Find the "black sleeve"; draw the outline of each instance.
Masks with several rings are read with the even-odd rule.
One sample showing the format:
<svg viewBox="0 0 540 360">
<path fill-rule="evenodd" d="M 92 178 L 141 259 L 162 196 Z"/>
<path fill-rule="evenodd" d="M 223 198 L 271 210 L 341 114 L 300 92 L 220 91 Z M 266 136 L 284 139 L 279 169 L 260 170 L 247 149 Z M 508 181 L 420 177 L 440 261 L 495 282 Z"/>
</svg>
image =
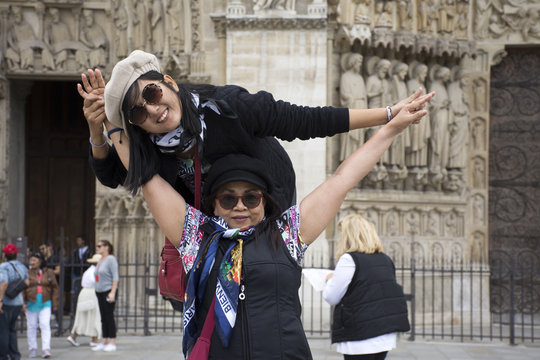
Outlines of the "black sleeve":
<svg viewBox="0 0 540 360">
<path fill-rule="evenodd" d="M 257 137 L 274 136 L 280 139 L 290 141 L 297 139 L 305 139 L 330 136 L 340 133 L 349 131 L 349 113 L 347 108 L 323 107 L 312 107 L 295 105 L 281 100 L 276 101 L 271 93 L 263 91 L 251 95 L 247 90 L 237 86 L 230 85 L 228 86 L 220 87 L 216 93 L 216 97 L 220 97 L 228 103 L 232 110 L 236 113 L 243 125 L 250 134 Z"/>
<path fill-rule="evenodd" d="M 123 184 L 127 175 L 127 171 L 119 158 L 114 146 L 110 146 L 106 159 L 95 159 L 92 155 L 91 149 L 90 148 L 89 163 L 96 177 L 103 185 L 111 188 L 115 188 L 119 185 Z"/>
</svg>

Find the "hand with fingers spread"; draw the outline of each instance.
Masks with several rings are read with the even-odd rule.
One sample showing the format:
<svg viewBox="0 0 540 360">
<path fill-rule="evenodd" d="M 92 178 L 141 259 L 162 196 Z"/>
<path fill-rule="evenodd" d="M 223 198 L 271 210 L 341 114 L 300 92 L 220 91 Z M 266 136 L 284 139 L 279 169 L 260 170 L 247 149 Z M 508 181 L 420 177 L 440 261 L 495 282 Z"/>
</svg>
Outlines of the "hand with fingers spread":
<svg viewBox="0 0 540 360">
<path fill-rule="evenodd" d="M 106 119 L 104 98 L 105 84 L 102 74 L 99 69 L 88 69 L 88 77 L 84 74 L 81 75 L 82 85 L 77 83 L 77 89 L 80 95 L 84 99 L 83 106 L 83 113 L 88 123 L 90 134 L 90 142 L 92 146 L 92 153 L 95 158 L 105 158 L 108 152 L 108 146 L 103 131 L 103 124 Z"/>
</svg>

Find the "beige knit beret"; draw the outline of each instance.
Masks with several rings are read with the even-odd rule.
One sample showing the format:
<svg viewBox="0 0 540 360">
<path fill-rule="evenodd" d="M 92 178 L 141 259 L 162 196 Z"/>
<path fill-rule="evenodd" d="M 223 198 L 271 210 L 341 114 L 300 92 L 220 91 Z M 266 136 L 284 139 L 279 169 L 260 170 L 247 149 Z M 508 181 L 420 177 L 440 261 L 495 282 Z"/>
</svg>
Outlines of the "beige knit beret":
<svg viewBox="0 0 540 360">
<path fill-rule="evenodd" d="M 111 77 L 105 88 L 105 109 L 106 115 L 109 121 L 116 126 L 121 128 L 125 128 L 125 120 L 122 111 L 122 103 L 127 92 L 131 85 L 142 75 L 152 70 L 160 72 L 160 67 L 158 59 L 155 55 L 139 50 L 135 50 L 126 58 L 118 62 L 114 67 L 112 71 Z"/>
</svg>

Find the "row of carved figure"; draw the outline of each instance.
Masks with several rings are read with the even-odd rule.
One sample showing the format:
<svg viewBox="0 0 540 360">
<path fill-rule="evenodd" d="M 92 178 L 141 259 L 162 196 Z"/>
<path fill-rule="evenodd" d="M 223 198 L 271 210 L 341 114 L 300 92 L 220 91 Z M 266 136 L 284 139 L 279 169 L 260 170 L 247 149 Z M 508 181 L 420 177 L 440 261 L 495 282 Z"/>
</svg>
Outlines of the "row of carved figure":
<svg viewBox="0 0 540 360">
<path fill-rule="evenodd" d="M 184 51 L 184 1 L 160 0 L 134 1 L 112 0 L 113 13 L 111 21 L 114 25 L 112 45 L 106 31 L 95 18 L 98 13 L 105 13 L 101 10 L 56 8 L 52 7 L 44 9 L 38 8 L 24 8 L 20 6 L 11 6 L 7 15 L 8 21 L 3 27 L 7 30 L 7 42 L 4 56 L 9 70 L 18 70 L 31 71 L 36 69 L 36 59 L 41 58 L 41 71 L 56 71 L 86 69 L 90 67 L 103 67 L 107 65 L 110 46 L 113 46 L 114 52 L 117 58 L 122 58 L 135 49 L 145 49 L 159 55 L 166 51 L 170 53 L 179 53 Z"/>
<path fill-rule="evenodd" d="M 371 25 L 377 28 L 392 28 L 405 31 L 416 31 L 425 33 L 438 34 L 442 36 L 451 35 L 456 38 L 467 38 L 468 10 L 469 4 L 468 0 L 419 0 L 415 2 L 408 0 L 342 0 L 339 9 L 338 21 L 344 24 L 360 24 Z M 412 20 L 416 19 L 416 26 Z"/>
<path fill-rule="evenodd" d="M 65 70 L 69 56 L 73 55 L 80 68 L 85 68 L 97 66 L 103 66 L 107 64 L 107 58 L 108 40 L 104 30 L 95 20 L 93 10 L 85 9 L 80 15 L 79 35 L 76 42 L 68 25 L 62 21 L 59 8 L 51 7 L 42 13 L 43 25 L 37 28 L 43 31 L 37 31 L 32 24 L 39 25 L 26 19 L 22 6 L 11 6 L 9 15 L 10 21 L 7 28 L 7 47 L 4 55 L 9 70 L 34 70 L 36 54 L 40 55 L 43 70 Z M 37 16 L 38 12 L 28 12 L 30 18 Z M 39 37 L 37 32 L 42 33 Z"/>
<path fill-rule="evenodd" d="M 441 36 L 452 36 L 459 39 L 466 39 L 468 35 L 469 14 L 474 14 L 472 30 L 475 38 L 481 40 L 489 37 L 498 38 L 513 32 L 520 34 L 526 42 L 529 36 L 540 38 L 540 7 L 537 0 L 478 0 L 474 1 L 462 0 L 419 0 L 415 2 L 408 0 L 341 0 L 338 9 L 338 20 L 343 24 L 363 24 L 381 28 L 391 28 L 406 31 L 415 31 L 430 34 L 437 34 Z"/>
<path fill-rule="evenodd" d="M 378 165 L 364 183 L 364 185 L 379 187 L 386 181 L 385 188 L 402 189 L 409 172 L 425 180 L 407 185 L 405 189 L 423 190 L 429 175 L 432 186 L 430 190 L 440 190 L 443 183 L 450 180 L 448 174 L 450 170 L 461 177 L 462 171 L 468 164 L 467 146 L 469 137 L 469 83 L 461 68 L 457 66 L 450 68 L 436 64 L 428 66 L 413 60 L 410 64 L 371 56 L 364 63 L 362 55 L 355 53 L 347 53 L 342 55 L 341 63 L 342 67 L 339 90 L 341 106 L 352 108 L 378 108 L 395 103 L 420 88 L 435 91 L 436 95 L 430 103 L 429 116 L 419 124 L 411 127 L 400 135 L 381 159 Z M 360 129 L 340 136 L 340 161 L 345 158 L 368 139 L 377 129 Z M 485 108 L 486 95 L 484 82 L 478 82 L 475 86 L 474 99 L 476 108 Z M 454 184 L 445 190 L 458 190 Z"/>
</svg>

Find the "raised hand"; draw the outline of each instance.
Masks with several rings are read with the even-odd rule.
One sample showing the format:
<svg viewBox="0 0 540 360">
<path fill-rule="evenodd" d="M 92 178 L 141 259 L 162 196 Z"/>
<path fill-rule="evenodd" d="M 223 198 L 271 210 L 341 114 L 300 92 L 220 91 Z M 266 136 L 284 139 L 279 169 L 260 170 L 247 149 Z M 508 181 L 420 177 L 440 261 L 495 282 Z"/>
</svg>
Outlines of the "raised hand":
<svg viewBox="0 0 540 360">
<path fill-rule="evenodd" d="M 77 89 L 80 95 L 84 99 L 83 108 L 83 112 L 89 126 L 90 130 L 101 130 L 103 123 L 106 118 L 104 103 L 105 105 L 104 98 L 105 82 L 99 69 L 94 69 L 96 70 L 88 69 L 88 77 L 84 74 L 81 75 L 82 85 L 78 82 Z"/>
</svg>

